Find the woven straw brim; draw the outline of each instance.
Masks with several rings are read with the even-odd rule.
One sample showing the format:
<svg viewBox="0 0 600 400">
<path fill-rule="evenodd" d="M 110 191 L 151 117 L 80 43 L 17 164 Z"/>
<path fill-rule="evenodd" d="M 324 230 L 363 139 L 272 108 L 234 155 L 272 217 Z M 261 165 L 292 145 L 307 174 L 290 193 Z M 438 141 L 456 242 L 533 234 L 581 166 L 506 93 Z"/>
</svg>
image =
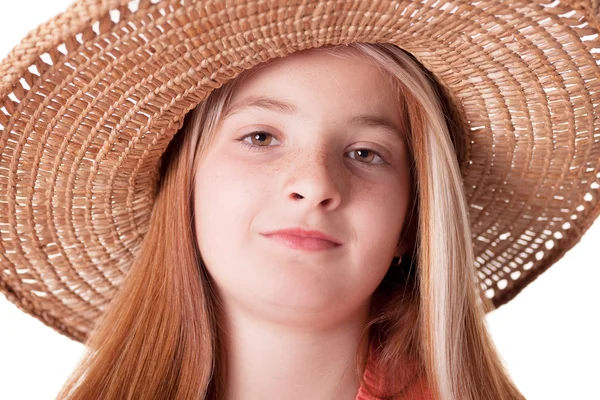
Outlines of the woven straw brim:
<svg viewBox="0 0 600 400">
<path fill-rule="evenodd" d="M 189 1 L 133 2 L 115 1 L 83 1 L 30 33 L 0 65 L 0 289 L 21 308 L 72 339 L 83 341 L 96 320 L 122 282 L 146 232 L 155 194 L 159 160 L 186 115 L 214 89 L 243 71 L 267 60 L 307 48 L 355 42 L 389 42 L 409 51 L 440 79 L 470 126 L 464 137 L 467 148 L 461 168 L 467 198 L 480 288 L 498 306 L 507 302 L 575 245 L 599 213 L 598 193 L 600 147 L 598 26 L 587 5 L 558 3 L 553 7 L 530 2 L 479 1 L 475 6 L 463 2 L 323 1 L 281 1 L 259 2 Z"/>
</svg>

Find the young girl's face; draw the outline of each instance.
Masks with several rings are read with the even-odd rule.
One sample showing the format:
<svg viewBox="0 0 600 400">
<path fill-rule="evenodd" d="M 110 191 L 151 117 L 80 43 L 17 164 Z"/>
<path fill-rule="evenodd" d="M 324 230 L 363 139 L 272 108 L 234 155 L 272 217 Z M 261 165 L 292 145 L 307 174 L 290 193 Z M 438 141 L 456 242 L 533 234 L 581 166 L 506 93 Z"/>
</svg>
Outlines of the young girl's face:
<svg viewBox="0 0 600 400">
<path fill-rule="evenodd" d="M 387 77 L 363 58 L 343 58 L 322 52 L 303 51 L 278 60 L 244 81 L 232 98 L 226 117 L 218 127 L 214 141 L 199 163 L 195 184 L 195 226 L 201 255 L 227 309 L 243 310 L 261 318 L 292 324 L 329 324 L 368 309 L 369 298 L 383 278 L 394 256 L 408 249 L 397 247 L 407 212 L 411 186 L 408 153 L 401 131 L 402 121 L 394 92 Z M 305 246 L 315 245 L 319 249 L 299 248 L 286 242 L 285 238 L 265 235 L 272 231 L 294 227 L 320 231 L 336 239 L 339 244 L 314 241 Z"/>
</svg>

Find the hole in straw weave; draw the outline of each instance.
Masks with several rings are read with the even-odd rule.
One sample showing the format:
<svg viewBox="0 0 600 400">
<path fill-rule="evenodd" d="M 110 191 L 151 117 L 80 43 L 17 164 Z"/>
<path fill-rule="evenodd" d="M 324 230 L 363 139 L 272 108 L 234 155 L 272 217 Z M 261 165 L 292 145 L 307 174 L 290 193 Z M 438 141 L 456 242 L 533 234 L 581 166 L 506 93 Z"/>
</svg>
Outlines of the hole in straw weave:
<svg viewBox="0 0 600 400">
<path fill-rule="evenodd" d="M 139 1 L 131 1 L 128 3 L 128 7 L 131 12 L 134 12 L 138 10 L 139 6 Z"/>
<path fill-rule="evenodd" d="M 12 91 L 8 96 L 9 98 L 10 99 L 15 102 L 19 102 L 19 101 Z"/>
<path fill-rule="evenodd" d="M 44 292 L 33 290 L 29 291 L 36 296 L 39 297 L 46 297 L 48 294 Z"/>
<path fill-rule="evenodd" d="M 66 55 L 68 52 L 65 44 L 63 43 L 62 43 L 57 46 L 57 50 L 63 54 L 64 55 Z"/>
<path fill-rule="evenodd" d="M 538 261 L 541 260 L 544 256 L 544 252 L 542 251 L 538 251 L 535 256 L 535 257 Z"/>
<path fill-rule="evenodd" d="M 98 36 L 100 33 L 100 23 L 99 21 L 95 21 L 92 25 L 92 29 Z"/>
<path fill-rule="evenodd" d="M 553 20 L 549 17 L 547 17 L 543 19 L 536 22 L 541 26 L 542 26 L 547 23 L 551 23 L 552 21 Z"/>
<path fill-rule="evenodd" d="M 30 65 L 28 68 L 29 71 L 34 74 L 38 76 L 40 75 L 40 74 L 36 66 L 34 65 Z"/>
<path fill-rule="evenodd" d="M 562 226 L 563 229 L 566 230 L 570 229 L 571 226 L 569 222 L 565 222 Z"/>
<path fill-rule="evenodd" d="M 501 279 L 503 280 L 498 281 L 497 286 L 501 290 L 506 288 L 508 283 L 506 279 Z"/>
<path fill-rule="evenodd" d="M 596 34 L 588 35 L 581 37 L 581 40 L 584 41 L 591 41 L 597 38 L 598 36 L 597 32 Z"/>
<path fill-rule="evenodd" d="M 533 262 L 531 261 L 527 263 L 523 266 L 524 271 L 525 270 L 530 270 L 532 268 L 533 264 Z"/>
<path fill-rule="evenodd" d="M 30 88 L 29 84 L 27 82 L 24 78 L 20 78 L 19 82 L 20 82 L 24 89 L 25 88 L 27 90 L 31 89 Z"/>
<path fill-rule="evenodd" d="M 590 184 L 590 188 L 594 189 L 598 189 L 600 186 L 597 182 L 593 182 Z"/>
<path fill-rule="evenodd" d="M 52 59 L 48 53 L 44 53 L 39 56 L 39 57 L 42 61 L 46 63 L 46 64 L 53 65 Z"/>
<path fill-rule="evenodd" d="M 574 10 L 572 10 L 568 12 L 563 14 L 558 14 L 559 17 L 564 18 L 568 18 L 574 15 L 577 12 Z"/>
<path fill-rule="evenodd" d="M 120 11 L 118 10 L 110 10 L 109 12 L 111 20 L 116 23 L 118 23 L 120 20 Z"/>
<path fill-rule="evenodd" d="M 447 2 L 444 2 L 439 8 L 441 10 L 445 10 L 451 5 Z M 432 9 L 433 8 L 436 7 L 440 4 L 440 0 L 438 0 L 431 4 Z"/>
<path fill-rule="evenodd" d="M 584 201 L 590 202 L 594 199 L 593 198 L 592 194 L 588 192 L 589 193 L 586 193 L 584 197 Z"/>
<path fill-rule="evenodd" d="M 553 236 L 557 239 L 562 239 L 563 236 L 561 232 L 554 232 Z"/>
<path fill-rule="evenodd" d="M 553 248 L 554 246 L 554 242 L 553 240 L 549 240 L 545 242 L 545 247 L 549 250 Z"/>
<path fill-rule="evenodd" d="M 547 8 L 555 8 L 558 4 L 559 6 L 560 2 L 559 0 L 555 0 L 555 1 L 549 4 L 540 4 L 542 7 Z"/>
<path fill-rule="evenodd" d="M 510 274 L 512 275 L 510 275 L 513 280 L 517 280 L 520 277 L 521 273 L 520 271 L 515 271 Z"/>
<path fill-rule="evenodd" d="M 167 10 L 164 8 L 159 8 L 158 11 L 162 16 L 166 16 L 167 14 Z"/>
<path fill-rule="evenodd" d="M 480 236 L 477 237 L 477 240 L 487 243 L 490 243 L 490 240 L 480 235 Z"/>
<path fill-rule="evenodd" d="M 576 210 L 580 212 L 584 210 L 586 208 L 582 205 L 578 205 L 576 208 Z"/>
<path fill-rule="evenodd" d="M 490 288 L 491 289 L 486 290 L 485 294 L 487 298 L 492 298 L 494 297 L 494 293 L 495 293 L 494 289 Z"/>
</svg>

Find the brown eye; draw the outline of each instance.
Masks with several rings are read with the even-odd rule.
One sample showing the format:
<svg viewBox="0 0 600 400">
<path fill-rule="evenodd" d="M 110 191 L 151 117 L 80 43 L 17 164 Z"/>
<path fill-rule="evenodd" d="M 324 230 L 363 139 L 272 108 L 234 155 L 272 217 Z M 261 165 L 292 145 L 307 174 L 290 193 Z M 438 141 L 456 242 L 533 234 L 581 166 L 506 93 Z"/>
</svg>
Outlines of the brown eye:
<svg viewBox="0 0 600 400">
<path fill-rule="evenodd" d="M 367 162 L 371 162 L 373 159 L 375 155 L 374 152 L 371 151 L 367 149 L 360 149 L 356 151 L 356 153 L 361 160 Z"/>
<path fill-rule="evenodd" d="M 352 154 L 357 154 L 354 156 L 350 156 L 350 158 L 358 161 L 368 167 L 378 167 L 385 166 L 387 163 L 378 153 L 372 150 L 363 148 L 355 150 L 349 152 Z"/>
<path fill-rule="evenodd" d="M 253 145 L 262 146 L 267 146 L 271 143 L 273 136 L 265 132 L 255 132 L 247 136 L 251 137 L 251 141 Z"/>
<path fill-rule="evenodd" d="M 246 135 L 238 139 L 238 142 L 244 146 L 247 150 L 256 151 L 267 151 L 271 147 L 277 146 L 276 145 L 272 146 L 274 136 L 266 132 L 261 131 L 257 131 Z"/>
</svg>

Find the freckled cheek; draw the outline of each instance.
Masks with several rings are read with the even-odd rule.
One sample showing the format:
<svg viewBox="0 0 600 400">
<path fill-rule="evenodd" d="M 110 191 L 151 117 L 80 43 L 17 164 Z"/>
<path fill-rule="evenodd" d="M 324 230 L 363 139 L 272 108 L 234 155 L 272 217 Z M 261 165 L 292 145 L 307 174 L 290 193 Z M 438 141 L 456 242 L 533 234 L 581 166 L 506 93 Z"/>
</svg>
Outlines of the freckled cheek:
<svg viewBox="0 0 600 400">
<path fill-rule="evenodd" d="M 208 163 L 202 166 L 202 171 L 195 183 L 196 196 L 195 205 L 199 209 L 197 215 L 202 214 L 206 218 L 224 221 L 235 221 L 239 218 L 248 218 L 246 214 L 263 203 L 264 197 L 272 178 L 264 174 L 268 173 L 266 168 L 258 168 L 235 160 L 227 159 L 220 162 L 211 161 L 210 166 Z"/>
<path fill-rule="evenodd" d="M 252 163 L 245 161 L 239 161 L 233 160 L 227 166 L 223 168 L 222 175 L 223 180 L 228 186 L 233 186 L 232 190 L 238 192 L 242 192 L 247 196 L 254 196 L 261 193 L 265 193 L 265 189 L 273 186 L 275 179 L 275 170 L 271 164 L 267 163 Z"/>
<path fill-rule="evenodd" d="M 399 211 L 400 205 L 397 201 L 395 201 L 388 191 L 381 189 L 384 187 L 378 187 L 374 189 L 365 189 L 355 192 L 358 197 L 356 203 L 361 210 L 361 214 L 364 216 L 365 224 L 371 221 L 371 225 L 378 225 L 387 224 L 396 216 Z"/>
<path fill-rule="evenodd" d="M 364 185 L 362 190 L 354 190 L 354 200 L 350 206 L 354 209 L 352 213 L 357 229 L 367 247 L 375 250 L 384 254 L 395 246 L 404 221 L 407 197 L 405 193 L 406 189 L 393 180 L 386 183 L 382 182 L 372 186 Z"/>
</svg>

